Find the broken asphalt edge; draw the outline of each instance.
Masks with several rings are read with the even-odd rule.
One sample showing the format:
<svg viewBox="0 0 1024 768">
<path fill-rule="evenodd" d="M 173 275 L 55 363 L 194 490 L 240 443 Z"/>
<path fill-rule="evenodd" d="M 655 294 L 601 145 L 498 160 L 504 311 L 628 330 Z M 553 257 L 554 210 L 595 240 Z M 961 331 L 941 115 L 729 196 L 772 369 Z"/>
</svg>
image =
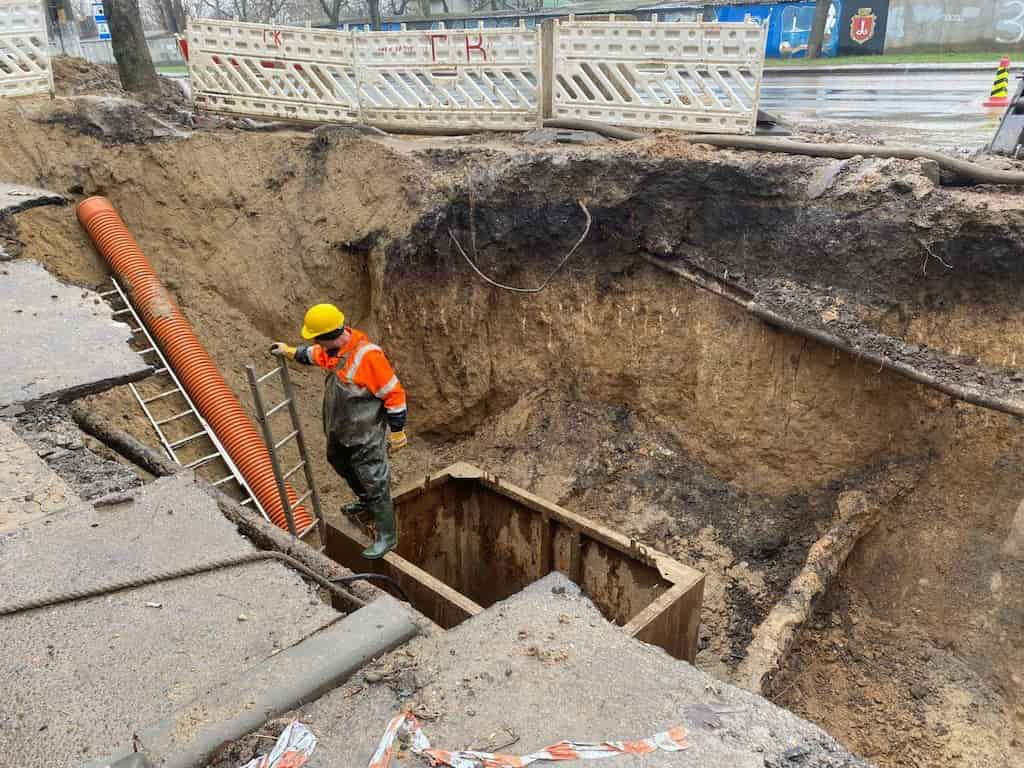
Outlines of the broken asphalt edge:
<svg viewBox="0 0 1024 768">
<path fill-rule="evenodd" d="M 146 365 L 130 373 L 86 382 L 50 392 L 38 397 L 22 399 L 11 399 L 7 401 L 0 401 L 0 417 L 11 418 L 27 411 L 53 403 L 68 403 L 91 395 L 100 394 L 116 387 L 138 382 L 151 376 L 156 371 L 152 366 Z"/>
<path fill-rule="evenodd" d="M 407 608 L 389 595 L 382 595 L 376 601 L 275 655 L 238 677 L 214 687 L 155 726 L 138 734 L 138 750 L 154 768 L 197 768 L 207 765 L 210 758 L 221 746 L 241 738 L 262 726 L 268 720 L 316 699 L 344 682 L 369 661 L 405 643 L 419 632 Z M 106 759 L 88 763 L 84 768 L 108 768 L 136 753 L 130 743 Z"/>
<path fill-rule="evenodd" d="M 66 205 L 68 201 L 63 195 L 43 189 L 34 188 L 0 181 L 0 217 L 15 214 L 35 207 L 47 205 Z"/>
</svg>

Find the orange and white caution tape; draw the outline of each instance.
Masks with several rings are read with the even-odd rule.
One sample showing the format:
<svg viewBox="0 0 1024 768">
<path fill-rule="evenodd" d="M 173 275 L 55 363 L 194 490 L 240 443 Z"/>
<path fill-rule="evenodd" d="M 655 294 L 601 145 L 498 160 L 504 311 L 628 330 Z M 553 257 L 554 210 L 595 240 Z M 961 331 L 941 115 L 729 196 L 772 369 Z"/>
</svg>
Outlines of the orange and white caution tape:
<svg viewBox="0 0 1024 768">
<path fill-rule="evenodd" d="M 645 739 L 634 741 L 583 742 L 563 741 L 531 754 L 520 756 L 469 751 L 449 751 L 433 748 L 415 717 L 409 713 L 401 713 L 390 721 L 367 768 L 389 768 L 395 749 L 395 742 L 404 734 L 408 736 L 408 748 L 412 753 L 428 758 L 434 766 L 447 766 L 451 768 L 522 768 L 535 763 L 577 760 L 597 760 L 623 755 L 645 755 L 658 751 L 675 752 L 689 748 L 684 727 L 678 726 Z"/>
<path fill-rule="evenodd" d="M 273 748 L 269 754 L 255 758 L 240 768 L 299 768 L 307 763 L 315 748 L 317 741 L 314 735 L 300 722 L 293 720 L 280 735 Z"/>
</svg>

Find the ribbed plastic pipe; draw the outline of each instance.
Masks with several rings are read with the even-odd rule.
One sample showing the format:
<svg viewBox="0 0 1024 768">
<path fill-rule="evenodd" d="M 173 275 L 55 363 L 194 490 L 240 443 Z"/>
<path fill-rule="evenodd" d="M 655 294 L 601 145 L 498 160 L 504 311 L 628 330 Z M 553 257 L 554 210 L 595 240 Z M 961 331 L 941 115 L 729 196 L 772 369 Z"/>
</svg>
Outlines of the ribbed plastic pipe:
<svg viewBox="0 0 1024 768">
<path fill-rule="evenodd" d="M 267 446 L 195 334 L 194 330 L 164 286 L 110 201 L 104 197 L 94 196 L 82 201 L 77 208 L 78 218 L 116 275 L 125 285 L 136 309 L 203 417 L 209 424 L 274 524 L 287 531 L 287 519 L 280 498 Z M 294 511 L 295 529 L 300 533 L 311 525 L 312 519 L 302 506 Z M 294 504 L 297 496 L 290 484 L 286 487 L 290 503 Z"/>
</svg>

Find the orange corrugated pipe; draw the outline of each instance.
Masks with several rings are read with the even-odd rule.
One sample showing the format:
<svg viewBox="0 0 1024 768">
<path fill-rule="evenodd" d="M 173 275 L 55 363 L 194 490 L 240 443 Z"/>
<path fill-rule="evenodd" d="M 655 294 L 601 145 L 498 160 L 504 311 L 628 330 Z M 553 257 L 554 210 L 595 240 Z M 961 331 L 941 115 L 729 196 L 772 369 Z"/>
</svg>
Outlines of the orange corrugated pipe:
<svg viewBox="0 0 1024 768">
<path fill-rule="evenodd" d="M 77 208 L 78 218 L 117 276 L 126 284 L 134 305 L 199 411 L 210 425 L 270 518 L 278 527 L 287 530 L 287 519 L 280 498 L 267 446 L 196 336 L 192 327 L 164 286 L 110 201 L 104 197 L 94 196 L 82 201 Z M 295 530 L 302 533 L 313 521 L 302 506 L 294 511 Z M 293 505 L 298 496 L 289 484 L 286 491 Z"/>
</svg>

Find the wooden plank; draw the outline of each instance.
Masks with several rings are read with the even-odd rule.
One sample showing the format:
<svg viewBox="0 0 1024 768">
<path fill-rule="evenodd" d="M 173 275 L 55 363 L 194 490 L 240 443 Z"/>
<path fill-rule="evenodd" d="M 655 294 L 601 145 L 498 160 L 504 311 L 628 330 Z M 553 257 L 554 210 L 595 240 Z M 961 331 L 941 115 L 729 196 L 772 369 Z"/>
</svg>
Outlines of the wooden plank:
<svg viewBox="0 0 1024 768">
<path fill-rule="evenodd" d="M 545 500 L 517 486 L 485 473 L 480 473 L 479 482 L 535 511 L 548 516 L 634 559 L 657 568 L 665 578 L 674 583 L 682 581 L 692 584 L 703 578 L 703 574 L 657 551 L 636 543 L 628 538 L 596 522 Z"/>
<path fill-rule="evenodd" d="M 327 524 L 326 552 L 329 557 L 347 567 L 367 572 L 382 574 L 394 579 L 407 593 L 415 608 L 443 628 L 448 629 L 481 612 L 482 607 L 394 552 L 389 553 L 379 560 L 366 560 L 361 557 L 361 552 L 371 541 L 359 532 L 348 532 Z"/>
<path fill-rule="evenodd" d="M 694 663 L 698 648 L 698 638 L 704 583 L 702 578 L 697 585 L 677 585 L 663 594 L 640 612 L 624 627 L 625 631 L 635 638 L 663 648 L 675 657 Z"/>
<path fill-rule="evenodd" d="M 542 91 L 541 96 L 541 120 L 550 119 L 553 115 L 554 52 L 554 41 L 556 20 L 548 19 L 541 22 L 541 43 L 540 47 L 541 59 L 540 66 Z"/>
</svg>

